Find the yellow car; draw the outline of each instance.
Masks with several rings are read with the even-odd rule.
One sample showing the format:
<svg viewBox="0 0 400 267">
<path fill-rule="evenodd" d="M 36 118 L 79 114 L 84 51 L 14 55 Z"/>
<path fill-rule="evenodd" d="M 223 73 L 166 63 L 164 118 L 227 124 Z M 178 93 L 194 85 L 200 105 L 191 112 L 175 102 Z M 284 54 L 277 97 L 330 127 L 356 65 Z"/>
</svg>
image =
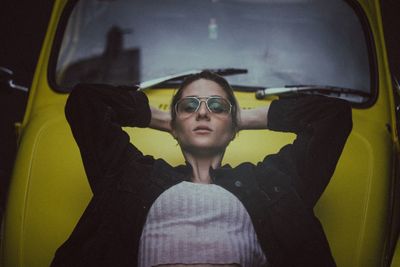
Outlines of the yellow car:
<svg viewBox="0 0 400 267">
<path fill-rule="evenodd" d="M 383 34 L 379 0 L 284 0 L 150 0 L 144 1 L 112 0 L 56 0 L 30 92 L 27 110 L 19 132 L 19 149 L 10 187 L 1 238 L 1 267 L 40 267 L 49 265 L 56 250 L 68 237 L 91 198 L 91 192 L 85 174 L 78 149 L 64 116 L 64 106 L 69 93 L 74 85 L 83 82 L 130 86 L 140 85 L 154 106 L 168 111 L 171 98 L 184 77 L 205 69 L 214 71 L 226 77 L 233 86 L 241 108 L 249 108 L 266 105 L 282 95 L 317 94 L 345 99 L 351 103 L 353 114 L 353 130 L 345 147 L 331 182 L 314 210 L 322 222 L 338 267 L 373 267 L 400 266 L 399 221 L 399 147 L 395 109 L 396 105 Z M 283 145 L 293 141 L 294 135 L 261 130 L 241 132 L 228 149 L 224 162 L 234 166 L 243 161 L 257 162 L 267 154 L 277 152 Z M 136 140 L 135 145 L 145 153 L 164 158 L 173 165 L 181 164 L 183 159 L 171 135 L 152 130 L 125 128 L 129 135 Z"/>
</svg>

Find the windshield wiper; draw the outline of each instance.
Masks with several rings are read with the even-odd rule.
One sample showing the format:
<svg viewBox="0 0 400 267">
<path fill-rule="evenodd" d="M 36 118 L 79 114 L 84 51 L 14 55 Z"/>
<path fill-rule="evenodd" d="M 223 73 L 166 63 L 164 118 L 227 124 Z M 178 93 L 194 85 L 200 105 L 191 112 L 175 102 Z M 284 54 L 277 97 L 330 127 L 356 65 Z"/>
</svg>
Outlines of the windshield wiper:
<svg viewBox="0 0 400 267">
<path fill-rule="evenodd" d="M 295 94 L 306 93 L 329 94 L 336 94 L 339 96 L 342 94 L 352 95 L 364 97 L 370 97 L 371 95 L 369 93 L 354 89 L 342 87 L 333 86 L 319 85 L 288 85 L 288 86 L 272 88 L 273 87 L 261 89 L 256 91 L 256 99 L 262 99 L 269 96 L 276 95 Z"/>
<path fill-rule="evenodd" d="M 223 68 L 219 69 L 215 69 L 193 70 L 183 72 L 158 78 L 143 82 L 139 84 L 140 90 L 142 90 L 156 86 L 167 82 L 174 81 L 180 81 L 184 79 L 188 76 L 199 73 L 205 70 L 207 70 L 215 73 L 222 76 L 227 76 L 231 75 L 244 74 L 248 72 L 248 70 L 243 68 Z"/>
</svg>

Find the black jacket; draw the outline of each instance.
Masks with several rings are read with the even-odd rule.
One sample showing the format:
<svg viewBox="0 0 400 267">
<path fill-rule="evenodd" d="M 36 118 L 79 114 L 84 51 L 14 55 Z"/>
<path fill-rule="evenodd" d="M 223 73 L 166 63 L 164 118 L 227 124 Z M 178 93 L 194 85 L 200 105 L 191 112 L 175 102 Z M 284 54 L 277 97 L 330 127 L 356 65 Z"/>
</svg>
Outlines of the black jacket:
<svg viewBox="0 0 400 267">
<path fill-rule="evenodd" d="M 86 173 L 93 193 L 93 197 L 69 239 L 57 251 L 51 266 L 137 266 L 139 240 L 149 209 L 158 196 L 170 187 L 188 178 L 191 171 L 190 166 L 184 165 L 173 167 L 163 160 L 144 155 L 130 142 L 128 134 L 122 130 L 122 126 L 147 127 L 150 121 L 151 115 L 146 94 L 125 88 L 100 85 L 79 85 L 71 92 L 66 105 L 66 116 L 80 150 Z M 335 266 L 326 237 L 318 219 L 314 216 L 313 208 L 331 178 L 347 138 L 352 128 L 351 109 L 347 102 L 339 99 L 317 96 L 303 96 L 272 101 L 268 115 L 268 126 L 269 130 L 296 133 L 297 137 L 293 143 L 285 146 L 276 154 L 266 156 L 264 160 L 255 165 L 247 162 L 233 168 L 228 165 L 211 171 L 213 182 L 231 192 L 243 203 L 251 218 L 259 241 L 271 266 L 319 266 L 324 267 Z"/>
</svg>

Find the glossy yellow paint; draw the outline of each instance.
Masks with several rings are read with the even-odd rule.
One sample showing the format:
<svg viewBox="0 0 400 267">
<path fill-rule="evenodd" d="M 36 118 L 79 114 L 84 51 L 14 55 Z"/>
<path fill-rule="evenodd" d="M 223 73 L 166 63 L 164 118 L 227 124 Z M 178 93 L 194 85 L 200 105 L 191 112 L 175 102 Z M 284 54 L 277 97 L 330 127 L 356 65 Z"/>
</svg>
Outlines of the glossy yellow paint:
<svg viewBox="0 0 400 267">
<path fill-rule="evenodd" d="M 57 0 L 54 5 L 54 9 L 33 81 L 28 106 L 21 129 L 20 146 L 11 185 L 4 227 L 4 237 L 2 243 L 2 263 L 4 267 L 31 267 L 48 266 L 56 248 L 67 238 L 86 206 L 91 196 L 77 147 L 73 139 L 64 116 L 63 109 L 67 95 L 57 93 L 50 88 L 47 77 L 50 54 L 58 22 L 67 0 Z M 316 208 L 316 212 L 323 224 L 339 267 L 369 267 L 384 266 L 385 247 L 388 231 L 394 161 L 399 150 L 396 128 L 393 97 L 380 13 L 379 1 L 359 0 L 368 18 L 374 38 L 379 76 L 379 87 L 377 100 L 369 109 L 353 109 L 354 127 L 332 180 Z M 293 141 L 294 135 L 260 130 L 256 131 L 241 132 L 232 143 L 226 154 L 225 162 L 234 166 L 243 161 L 257 162 L 267 154 L 276 152 L 285 144 Z M 183 159 L 173 138 L 167 134 L 147 129 L 136 129 L 126 128 L 133 142 L 145 153 L 164 158 L 172 164 L 182 163 Z M 174 89 L 169 90 L 150 90 L 146 92 L 154 106 L 167 109 Z M 256 101 L 252 93 L 236 93 L 241 106 L 247 108 L 268 104 L 271 100 Z M 396 254 L 392 267 L 400 264 L 399 255 Z M 388 132 L 388 126 L 393 130 Z"/>
</svg>

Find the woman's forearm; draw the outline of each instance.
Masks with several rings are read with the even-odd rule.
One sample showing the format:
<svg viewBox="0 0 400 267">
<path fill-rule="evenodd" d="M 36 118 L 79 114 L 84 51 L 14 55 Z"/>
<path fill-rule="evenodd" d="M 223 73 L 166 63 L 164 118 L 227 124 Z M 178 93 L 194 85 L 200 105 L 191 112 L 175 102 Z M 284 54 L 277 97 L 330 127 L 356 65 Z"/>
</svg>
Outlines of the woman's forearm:
<svg viewBox="0 0 400 267">
<path fill-rule="evenodd" d="M 149 126 L 150 128 L 162 131 L 171 132 L 171 125 L 170 127 L 171 116 L 169 112 L 166 112 L 150 106 L 151 114 L 151 120 Z"/>
<path fill-rule="evenodd" d="M 269 106 L 265 106 L 265 107 L 256 108 L 252 109 L 244 109 L 240 111 L 239 128 L 239 130 L 254 129 L 267 129 L 268 119 L 267 121 Z"/>
</svg>

